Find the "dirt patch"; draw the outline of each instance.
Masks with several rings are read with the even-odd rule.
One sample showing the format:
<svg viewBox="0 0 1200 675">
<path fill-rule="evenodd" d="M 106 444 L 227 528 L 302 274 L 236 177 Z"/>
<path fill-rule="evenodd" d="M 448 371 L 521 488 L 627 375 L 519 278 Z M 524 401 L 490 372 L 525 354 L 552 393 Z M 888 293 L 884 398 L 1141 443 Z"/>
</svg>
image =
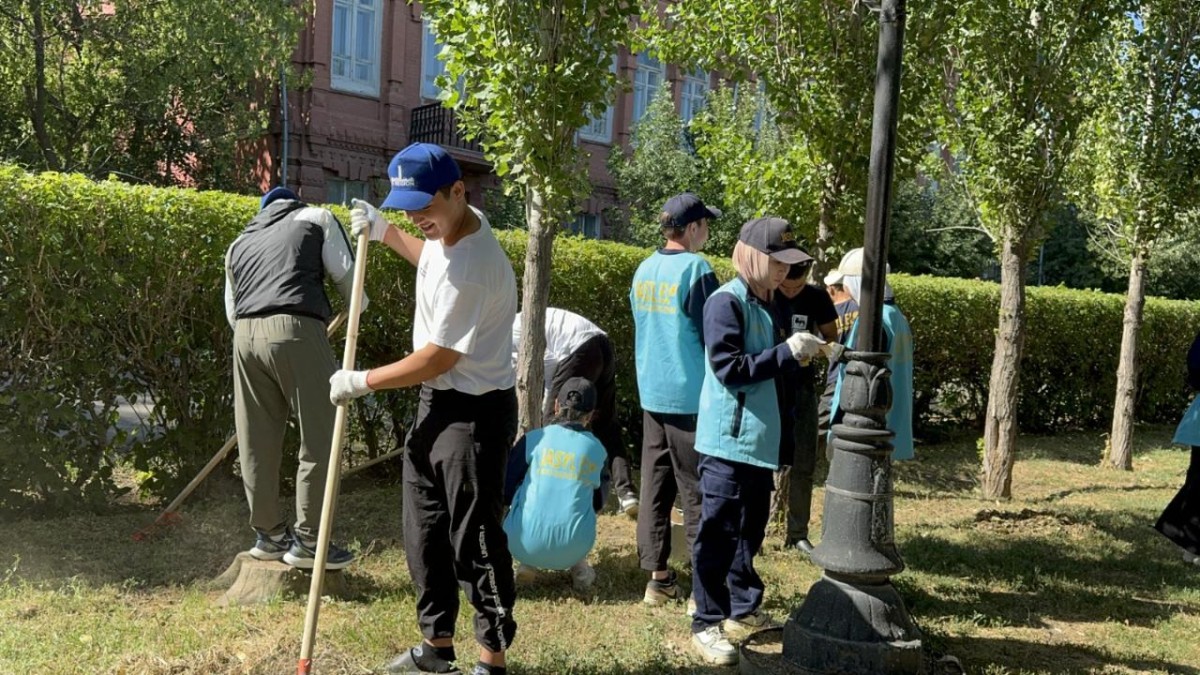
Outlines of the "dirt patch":
<svg viewBox="0 0 1200 675">
<path fill-rule="evenodd" d="M 1026 508 L 1019 511 L 1008 511 L 993 509 L 984 509 L 977 512 L 974 517 L 976 529 L 1033 534 L 1048 532 L 1060 532 L 1066 529 L 1088 529 L 1087 524 L 1082 524 L 1072 517 L 1064 514 Z"/>
</svg>

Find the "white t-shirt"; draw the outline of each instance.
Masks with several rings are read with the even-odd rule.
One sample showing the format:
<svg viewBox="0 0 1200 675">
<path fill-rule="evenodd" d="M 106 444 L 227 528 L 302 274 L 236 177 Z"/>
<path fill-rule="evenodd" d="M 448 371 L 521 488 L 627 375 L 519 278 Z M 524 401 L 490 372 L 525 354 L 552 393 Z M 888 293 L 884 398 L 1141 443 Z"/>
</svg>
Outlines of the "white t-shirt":
<svg viewBox="0 0 1200 675">
<path fill-rule="evenodd" d="M 598 335 L 605 335 L 604 331 L 583 316 L 558 308 L 547 308 L 545 318 L 546 349 L 544 356 L 544 392 L 548 394 L 556 366 L 588 340 Z M 522 335 L 521 328 L 521 313 L 517 313 L 512 326 L 512 362 L 515 369 L 518 355 L 517 353 Z"/>
<path fill-rule="evenodd" d="M 417 268 L 416 305 L 413 333 L 414 351 L 430 343 L 459 352 L 462 356 L 451 370 L 425 383 L 435 389 L 444 390 L 451 389 L 474 395 L 511 388 L 515 385 L 515 371 L 511 362 L 512 343 L 511 326 L 517 307 L 517 291 L 511 263 L 497 241 L 484 214 L 470 206 L 480 222 L 480 228 L 448 248 L 440 241 L 425 241 Z"/>
</svg>

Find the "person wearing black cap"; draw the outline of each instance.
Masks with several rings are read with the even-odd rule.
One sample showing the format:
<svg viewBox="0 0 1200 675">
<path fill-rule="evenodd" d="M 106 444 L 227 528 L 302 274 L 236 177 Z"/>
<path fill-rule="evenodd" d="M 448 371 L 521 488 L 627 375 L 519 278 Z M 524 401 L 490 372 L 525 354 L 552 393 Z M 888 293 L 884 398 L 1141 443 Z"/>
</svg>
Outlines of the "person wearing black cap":
<svg viewBox="0 0 1200 675">
<path fill-rule="evenodd" d="M 566 381 L 575 377 L 582 377 L 592 382 L 596 388 L 597 404 L 591 429 L 604 446 L 608 456 L 608 465 L 621 511 L 636 520 L 639 504 L 621 431 L 616 414 L 616 361 L 611 340 L 601 328 L 583 316 L 563 309 L 550 307 L 545 312 L 545 339 L 544 366 L 545 388 L 543 418 L 548 419 L 553 415 L 557 394 Z M 513 322 L 513 362 L 515 367 L 522 336 L 520 312 Z"/>
<path fill-rule="evenodd" d="M 675 573 L 668 568 L 671 543 L 670 515 L 677 495 L 682 503 L 687 543 L 690 550 L 695 538 L 700 502 L 696 484 L 695 432 L 704 365 L 703 336 L 703 304 L 719 284 L 709 263 L 697 254 L 708 240 L 710 221 L 720 217 L 721 211 L 706 206 L 695 194 L 684 193 L 668 199 L 659 218 L 666 244 L 638 266 L 629 295 L 635 323 L 635 351 L 638 391 L 643 414 L 643 443 L 641 465 L 641 493 L 637 530 L 638 555 L 642 569 L 652 573 L 643 597 L 646 604 L 660 604 L 679 598 Z"/>
<path fill-rule="evenodd" d="M 778 380 L 782 411 L 782 463 L 788 465 L 787 516 L 785 548 L 808 553 L 814 548 L 808 538 L 813 485 L 818 449 L 818 410 L 820 399 L 818 384 L 819 370 L 812 364 L 801 367 L 797 374 Z M 838 315 L 830 295 L 820 287 L 807 283 L 814 261 L 805 253 L 806 259 L 790 266 L 787 276 L 779 287 L 775 303 L 779 339 L 784 340 L 794 333 L 804 331 L 812 333 L 828 341 L 836 341 Z"/>
<path fill-rule="evenodd" d="M 693 595 L 696 605 L 692 626 L 694 648 L 706 662 L 722 665 L 736 664 L 739 655 L 730 641 L 773 623 L 760 609 L 765 586 L 752 564 L 765 536 L 774 472 L 779 467 L 781 450 L 780 407 L 776 384 L 778 377 L 794 377 L 801 365 L 814 357 L 825 342 L 808 331 L 799 331 L 780 343 L 772 303 L 774 292 L 784 280 L 790 266 L 810 259 L 797 247 L 789 222 L 779 218 L 760 218 L 745 223 L 731 257 L 738 276 L 718 289 L 704 307 L 705 372 L 701 391 L 695 448 L 699 456 L 699 485 L 702 496 L 701 518 L 693 552 Z"/>
<path fill-rule="evenodd" d="M 257 541 L 248 553 L 261 560 L 283 560 L 294 567 L 312 569 L 336 411 L 328 405 L 329 376 L 338 368 L 325 329 L 333 313 L 323 283 L 324 276 L 333 281 L 348 306 L 352 290 L 353 253 L 343 228 L 330 211 L 306 205 L 288 188 L 278 186 L 261 197 L 260 210 L 227 250 L 225 258 L 225 310 L 234 335 L 233 361 L 235 418 L 241 471 Z M 279 502 L 279 480 L 285 431 L 293 415 L 300 431 L 299 464 L 296 477 L 294 526 L 286 523 Z M 342 569 L 354 560 L 353 554 L 331 543 L 326 567 Z"/>
<path fill-rule="evenodd" d="M 418 620 L 425 641 L 398 656 L 384 668 L 387 673 L 458 673 L 453 645 L 461 584 L 475 610 L 475 636 L 482 649 L 473 673 L 505 674 L 505 654 L 515 636 L 513 563 L 502 524 L 504 470 L 517 428 L 515 372 L 511 363 L 511 326 L 518 306 L 514 272 L 483 214 L 468 204 L 458 163 L 438 145 L 416 143 L 399 152 L 388 167 L 392 189 L 382 208 L 401 209 L 424 236 L 423 240 L 390 225 L 375 208 L 360 199 L 353 202 L 352 231 L 369 233 L 370 240 L 382 241 L 417 268 L 413 352 L 399 361 L 367 371 L 340 370 L 331 379 L 331 400 L 337 405 L 376 390 L 420 385 L 420 404 L 403 455 L 403 527 L 406 558 L 416 591 Z"/>
<path fill-rule="evenodd" d="M 534 577 L 537 569 L 570 570 L 575 590 L 584 592 L 590 589 L 597 575 L 585 560 L 596 540 L 596 514 L 602 509 L 607 485 L 605 472 L 606 454 L 604 447 L 588 429 L 597 409 L 597 391 L 589 380 L 574 376 L 561 385 L 553 404 L 553 415 L 548 426 L 531 431 L 518 441 L 510 455 L 506 478 L 505 503 L 512 505 L 504 524 L 511 553 L 521 564 L 517 579 Z"/>
</svg>

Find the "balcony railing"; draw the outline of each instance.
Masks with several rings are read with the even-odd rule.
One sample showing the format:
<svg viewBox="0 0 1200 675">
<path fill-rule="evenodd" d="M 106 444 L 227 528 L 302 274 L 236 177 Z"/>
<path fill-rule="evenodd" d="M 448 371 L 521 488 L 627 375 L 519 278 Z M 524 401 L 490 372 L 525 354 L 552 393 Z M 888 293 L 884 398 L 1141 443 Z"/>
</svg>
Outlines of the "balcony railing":
<svg viewBox="0 0 1200 675">
<path fill-rule="evenodd" d="M 412 111 L 409 136 L 412 143 L 419 142 L 434 143 L 449 148 L 455 148 L 482 154 L 482 148 L 477 140 L 468 141 L 461 136 L 458 130 L 456 112 L 437 103 L 415 107 Z"/>
</svg>

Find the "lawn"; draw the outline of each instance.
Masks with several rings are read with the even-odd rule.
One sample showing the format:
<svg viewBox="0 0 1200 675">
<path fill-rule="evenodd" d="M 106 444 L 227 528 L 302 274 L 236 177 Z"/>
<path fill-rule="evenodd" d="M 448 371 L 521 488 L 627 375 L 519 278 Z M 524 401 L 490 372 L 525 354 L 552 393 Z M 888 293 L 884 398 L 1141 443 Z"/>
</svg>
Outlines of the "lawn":
<svg viewBox="0 0 1200 675">
<path fill-rule="evenodd" d="M 1141 429 L 1132 474 L 1100 468 L 1101 436 L 1095 433 L 1022 438 L 1013 482 L 1016 499 L 1001 503 L 979 499 L 976 480 L 978 458 L 973 435 L 918 447 L 918 460 L 897 467 L 896 536 L 909 569 L 894 579 L 932 652 L 958 656 L 968 673 L 1200 673 L 1200 567 L 1183 565 L 1179 552 L 1149 527 L 1184 477 L 1186 454 L 1169 446 L 1169 429 Z M 0 522 L 0 673 L 279 674 L 294 672 L 304 617 L 304 598 L 251 607 L 220 607 L 208 584 L 250 540 L 243 496 L 235 485 L 220 485 L 207 500 L 186 505 L 183 521 L 151 541 L 134 543 L 129 535 L 153 519 L 152 508 L 124 506 L 109 514 Z M 689 624 L 682 604 L 652 609 L 639 603 L 645 578 L 637 569 L 633 521 L 613 514 L 602 516 L 600 541 L 591 556 L 600 576 L 590 598 L 575 597 L 566 580 L 550 580 L 521 590 L 516 610 L 520 628 L 510 659 L 510 673 L 528 675 L 737 672 L 700 665 L 688 648 Z M 360 552 L 360 561 L 347 573 L 353 600 L 327 602 L 322 609 L 315 662 L 319 673 L 367 673 L 419 637 L 401 543 L 398 486 L 361 481 L 344 487 L 338 515 L 338 538 Z M 766 609 L 783 619 L 802 599 L 820 571 L 805 559 L 780 550 L 781 533 L 772 532 L 758 565 L 769 587 Z M 464 601 L 460 622 L 459 655 L 474 656 L 469 608 Z M 814 506 L 819 518 L 821 490 Z"/>
</svg>

